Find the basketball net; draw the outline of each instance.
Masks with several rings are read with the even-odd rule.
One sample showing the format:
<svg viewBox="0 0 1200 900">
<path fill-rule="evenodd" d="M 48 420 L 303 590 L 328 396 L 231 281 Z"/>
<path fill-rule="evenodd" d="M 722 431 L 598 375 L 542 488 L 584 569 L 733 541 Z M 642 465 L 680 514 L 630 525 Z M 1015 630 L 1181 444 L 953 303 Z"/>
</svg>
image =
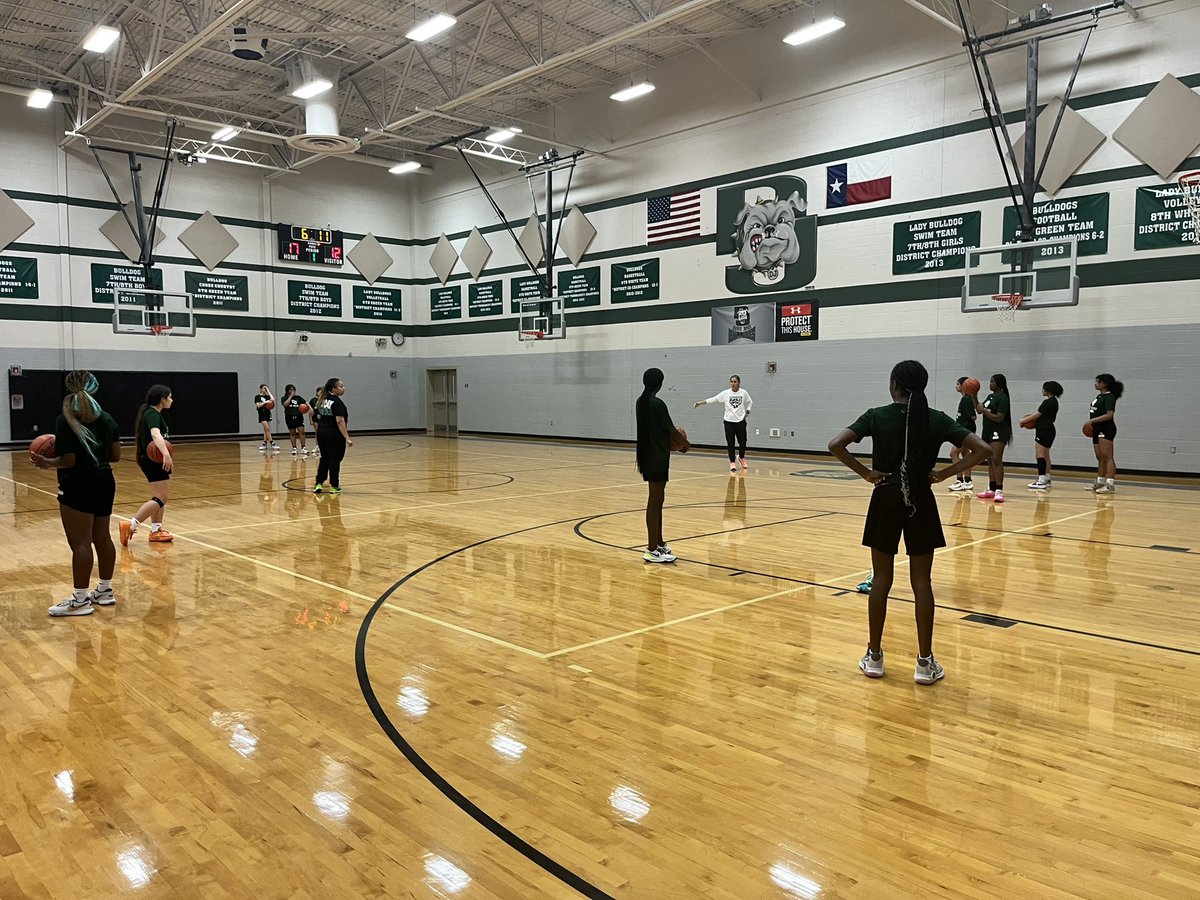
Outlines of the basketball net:
<svg viewBox="0 0 1200 900">
<path fill-rule="evenodd" d="M 1178 182 L 1192 220 L 1193 231 L 1192 238 L 1195 243 L 1200 244 L 1200 170 L 1179 175 Z"/>
<path fill-rule="evenodd" d="M 167 325 L 151 325 L 150 327 L 151 333 L 157 337 L 164 338 L 170 335 L 173 326 Z"/>
<path fill-rule="evenodd" d="M 1015 322 L 1015 312 L 1023 303 L 1024 295 L 1019 293 L 994 294 L 992 298 L 995 304 L 998 318 L 1002 323 L 1009 324 Z"/>
</svg>

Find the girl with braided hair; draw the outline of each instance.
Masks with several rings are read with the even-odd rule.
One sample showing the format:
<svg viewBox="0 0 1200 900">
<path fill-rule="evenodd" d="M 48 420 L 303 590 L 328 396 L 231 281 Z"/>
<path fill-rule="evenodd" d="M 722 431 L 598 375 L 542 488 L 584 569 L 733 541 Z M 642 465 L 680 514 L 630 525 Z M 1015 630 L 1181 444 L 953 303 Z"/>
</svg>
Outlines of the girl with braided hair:
<svg viewBox="0 0 1200 900">
<path fill-rule="evenodd" d="M 52 617 L 91 615 L 94 605 L 111 606 L 116 602 L 111 583 L 115 565 L 116 552 L 110 533 L 110 521 L 115 493 L 115 482 L 110 463 L 120 461 L 119 429 L 113 418 L 101 408 L 94 396 L 99 388 L 97 378 L 86 370 L 71 371 L 65 378 L 67 393 L 54 426 L 56 455 L 51 458 L 31 455 L 31 462 L 39 469 L 57 470 L 59 509 L 65 535 L 72 551 L 73 594 L 47 610 Z M 88 590 L 94 559 L 98 559 L 99 580 L 95 590 Z"/>
<path fill-rule="evenodd" d="M 665 564 L 677 560 L 663 537 L 663 511 L 666 485 L 669 480 L 670 453 L 673 440 L 684 453 L 691 446 L 674 425 L 666 405 L 657 395 L 664 382 L 664 373 L 659 368 L 649 368 L 643 374 L 643 391 L 635 403 L 636 433 L 636 457 L 637 467 L 648 487 L 646 511 L 647 549 L 643 556 L 646 563 Z"/>
<path fill-rule="evenodd" d="M 920 362 L 908 359 L 894 366 L 890 378 L 891 405 L 869 409 L 827 445 L 832 455 L 874 487 L 861 543 L 872 551 L 873 578 L 869 596 L 869 647 L 858 665 L 866 676 L 876 678 L 884 675 L 881 643 L 899 539 L 903 533 L 910 566 L 910 581 L 914 594 L 919 651 L 913 679 L 920 684 L 932 684 L 945 676 L 931 649 L 935 607 L 931 579 L 934 550 L 946 545 L 931 485 L 966 471 L 989 457 L 992 451 L 985 442 L 941 411 L 930 409 L 925 393 L 929 374 Z M 870 470 L 851 455 L 846 447 L 866 437 L 873 438 L 873 458 Z M 946 467 L 934 472 L 941 445 L 947 441 L 970 452 Z"/>
</svg>

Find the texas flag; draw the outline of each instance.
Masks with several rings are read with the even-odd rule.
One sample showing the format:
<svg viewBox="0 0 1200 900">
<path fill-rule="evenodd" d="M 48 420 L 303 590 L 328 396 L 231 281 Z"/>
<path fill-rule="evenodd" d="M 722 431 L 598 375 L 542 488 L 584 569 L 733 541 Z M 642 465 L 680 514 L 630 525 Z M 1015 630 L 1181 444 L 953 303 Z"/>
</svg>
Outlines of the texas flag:
<svg viewBox="0 0 1200 900">
<path fill-rule="evenodd" d="M 887 199 L 891 198 L 891 154 L 884 154 L 851 160 L 845 163 L 827 167 L 827 209 Z"/>
</svg>

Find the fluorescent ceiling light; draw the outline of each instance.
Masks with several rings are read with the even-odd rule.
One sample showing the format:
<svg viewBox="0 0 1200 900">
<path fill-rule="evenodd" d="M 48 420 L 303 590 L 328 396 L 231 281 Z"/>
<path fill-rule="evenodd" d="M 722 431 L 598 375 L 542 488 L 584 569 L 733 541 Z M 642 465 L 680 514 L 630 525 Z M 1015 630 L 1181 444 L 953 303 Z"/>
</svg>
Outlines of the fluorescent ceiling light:
<svg viewBox="0 0 1200 900">
<path fill-rule="evenodd" d="M 39 88 L 31 91 L 27 99 L 27 106 L 40 109 L 45 109 L 53 102 L 54 96 L 52 92 L 45 89 Z"/>
<path fill-rule="evenodd" d="M 212 134 L 212 141 L 225 142 L 240 134 L 240 129 L 230 125 L 227 125 Z"/>
<path fill-rule="evenodd" d="M 421 163 L 411 160 L 398 163 L 388 169 L 389 173 L 398 175 L 416 171 L 421 168 Z"/>
<path fill-rule="evenodd" d="M 645 95 L 655 90 L 655 86 L 647 81 L 642 83 L 620 90 L 610 95 L 611 99 L 616 101 L 623 102 L 631 100 Z"/>
<path fill-rule="evenodd" d="M 817 22 L 788 34 L 782 41 L 793 46 L 806 43 L 834 32 L 844 27 L 845 22 L 837 16 L 832 16 L 827 19 Z"/>
<path fill-rule="evenodd" d="M 301 99 L 310 99 L 332 88 L 333 85 L 331 81 L 322 77 L 315 77 L 296 88 L 291 92 L 294 97 Z"/>
<path fill-rule="evenodd" d="M 93 29 L 85 38 L 82 45 L 85 50 L 96 53 L 104 53 L 118 40 L 120 33 L 118 29 L 108 26 L 101 25 Z"/>
<path fill-rule="evenodd" d="M 405 34 L 405 38 L 417 42 L 427 41 L 447 30 L 455 24 L 457 20 L 452 16 L 440 13 L 424 21 Z"/>
<path fill-rule="evenodd" d="M 514 137 L 517 132 L 510 128 L 501 128 L 492 132 L 486 136 L 485 140 L 495 143 L 502 143 Z"/>
</svg>

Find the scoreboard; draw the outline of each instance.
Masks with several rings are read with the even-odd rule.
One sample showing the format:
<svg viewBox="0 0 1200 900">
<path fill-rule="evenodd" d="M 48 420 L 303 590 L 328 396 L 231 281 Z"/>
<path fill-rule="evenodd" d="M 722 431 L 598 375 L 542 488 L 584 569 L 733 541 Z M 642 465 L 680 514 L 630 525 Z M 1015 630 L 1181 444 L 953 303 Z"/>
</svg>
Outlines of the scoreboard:
<svg viewBox="0 0 1200 900">
<path fill-rule="evenodd" d="M 343 232 L 336 230 L 324 229 L 312 226 L 291 225 L 281 223 L 277 225 L 279 259 L 283 261 L 312 263 L 323 265 L 340 266 L 344 265 L 343 242 Z"/>
</svg>

